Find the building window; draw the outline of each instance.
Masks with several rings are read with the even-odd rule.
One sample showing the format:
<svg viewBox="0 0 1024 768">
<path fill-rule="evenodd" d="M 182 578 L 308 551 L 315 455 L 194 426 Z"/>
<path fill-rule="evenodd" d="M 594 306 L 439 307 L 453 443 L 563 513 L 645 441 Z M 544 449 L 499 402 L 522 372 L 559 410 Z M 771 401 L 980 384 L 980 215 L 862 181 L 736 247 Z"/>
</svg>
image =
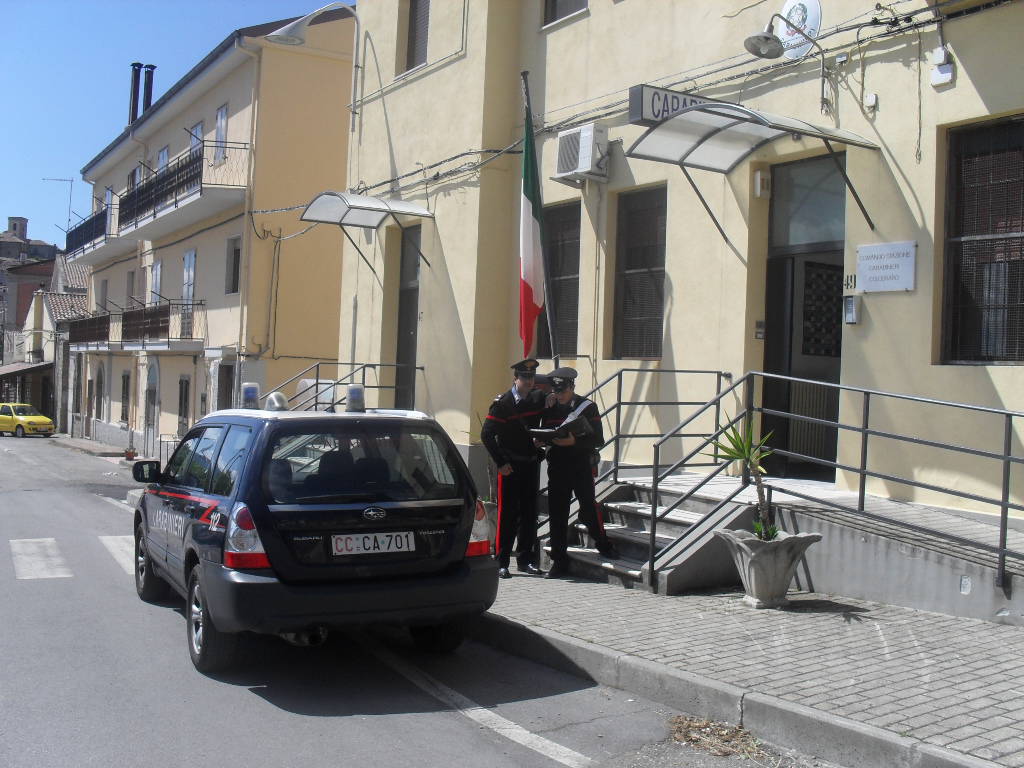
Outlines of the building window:
<svg viewBox="0 0 1024 768">
<path fill-rule="evenodd" d="M 236 237 L 227 240 L 226 267 L 225 294 L 234 294 L 239 292 L 240 261 L 241 249 L 241 238 Z"/>
<path fill-rule="evenodd" d="M 166 169 L 169 161 L 169 146 L 164 146 L 158 151 L 157 162 L 157 171 L 158 173 Z"/>
<path fill-rule="evenodd" d="M 129 371 L 123 371 L 121 379 L 121 407 L 120 422 L 127 423 L 129 419 L 130 394 L 131 390 L 130 383 L 131 377 Z"/>
<path fill-rule="evenodd" d="M 401 71 L 407 71 L 426 63 L 427 59 L 428 26 L 429 22 L 429 0 L 408 0 L 408 8 L 406 32 L 405 61 Z"/>
<path fill-rule="evenodd" d="M 662 353 L 665 261 L 666 215 L 667 190 L 663 187 L 634 193 L 622 194 L 619 199 L 616 270 L 614 330 L 614 356 L 620 358 L 660 358 Z"/>
<path fill-rule="evenodd" d="M 96 420 L 103 420 L 104 387 L 104 374 L 103 367 L 99 366 L 96 371 L 94 390 L 94 416 Z"/>
<path fill-rule="evenodd" d="M 944 301 L 945 359 L 949 362 L 1024 362 L 1024 188 L 1024 123 L 1017 119 L 950 131 L 949 180 L 946 205 L 948 216 L 945 250 L 945 292 Z"/>
<path fill-rule="evenodd" d="M 588 4 L 587 0 L 544 0 L 544 15 L 543 24 L 547 25 L 587 8 Z"/>
<path fill-rule="evenodd" d="M 577 353 L 581 203 L 577 201 L 566 205 L 553 206 L 544 210 L 544 248 L 547 266 L 549 270 L 548 285 L 552 295 L 545 298 L 552 305 L 555 317 L 555 342 L 559 356 L 575 357 Z M 537 355 L 546 358 L 552 357 L 547 315 L 543 314 L 538 325 Z"/>
<path fill-rule="evenodd" d="M 126 277 L 126 308 L 131 308 L 133 304 L 133 300 L 135 295 L 135 270 L 128 270 Z"/>
<path fill-rule="evenodd" d="M 217 109 L 215 127 L 215 137 L 214 164 L 223 162 L 227 156 L 227 135 L 228 105 L 224 104 Z"/>
<path fill-rule="evenodd" d="M 162 299 L 161 290 L 162 262 L 156 259 L 151 266 L 151 273 L 150 277 L 151 283 L 150 291 L 151 289 L 150 303 L 157 303 Z"/>
<path fill-rule="evenodd" d="M 178 406 L 178 436 L 182 436 L 187 432 L 189 424 L 190 381 L 189 377 L 183 377 L 179 379 Z"/>
<path fill-rule="evenodd" d="M 107 305 L 109 283 L 108 279 L 103 279 L 99 282 L 96 300 L 96 307 L 97 311 L 106 311 Z"/>
</svg>

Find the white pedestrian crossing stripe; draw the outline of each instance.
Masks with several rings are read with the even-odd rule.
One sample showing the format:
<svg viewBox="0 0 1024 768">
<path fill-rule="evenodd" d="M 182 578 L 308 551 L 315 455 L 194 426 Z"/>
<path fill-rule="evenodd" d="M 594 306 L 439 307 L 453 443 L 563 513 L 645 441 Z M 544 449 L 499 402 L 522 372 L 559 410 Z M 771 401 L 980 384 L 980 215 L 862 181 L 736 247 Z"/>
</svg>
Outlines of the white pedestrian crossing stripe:
<svg viewBox="0 0 1024 768">
<path fill-rule="evenodd" d="M 12 555 L 16 579 L 35 579 L 68 578 L 73 575 L 60 553 L 55 538 L 40 538 L 36 539 L 27 539 L 9 540 Z"/>
<path fill-rule="evenodd" d="M 134 575 L 134 537 L 131 535 L 124 535 L 120 536 L 99 536 L 101 542 L 107 549 L 116 561 L 128 575 Z"/>
</svg>

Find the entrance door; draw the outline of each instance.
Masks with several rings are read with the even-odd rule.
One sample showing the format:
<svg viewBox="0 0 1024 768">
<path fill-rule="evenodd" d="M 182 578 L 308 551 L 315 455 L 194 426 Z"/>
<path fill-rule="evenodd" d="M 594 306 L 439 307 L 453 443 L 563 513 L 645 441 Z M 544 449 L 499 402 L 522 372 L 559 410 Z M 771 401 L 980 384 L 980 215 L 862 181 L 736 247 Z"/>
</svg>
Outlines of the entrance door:
<svg viewBox="0 0 1024 768">
<path fill-rule="evenodd" d="M 396 362 L 398 366 L 396 373 L 395 407 L 401 409 L 413 409 L 415 405 L 416 356 L 418 323 L 418 294 L 419 252 L 421 236 L 421 227 L 415 226 L 404 230 L 402 240 L 398 312 L 398 332 L 396 348 Z"/>
<path fill-rule="evenodd" d="M 766 409 L 833 422 L 838 418 L 838 390 L 813 383 L 840 381 L 842 322 L 842 290 L 845 200 L 845 185 L 833 159 L 827 156 L 773 167 L 772 181 L 771 239 L 766 275 L 765 371 L 807 381 L 766 380 L 762 399 Z M 773 454 L 764 464 L 771 475 L 826 480 L 834 480 L 834 469 L 813 460 L 835 461 L 838 429 L 784 415 L 764 415 L 762 433 L 772 432 L 771 447 L 797 455 Z"/>
<path fill-rule="evenodd" d="M 145 455 L 151 457 L 158 457 L 158 397 L 159 369 L 155 362 L 148 365 L 147 372 L 147 378 L 145 396 L 144 423 L 144 433 L 143 438 Z"/>
</svg>

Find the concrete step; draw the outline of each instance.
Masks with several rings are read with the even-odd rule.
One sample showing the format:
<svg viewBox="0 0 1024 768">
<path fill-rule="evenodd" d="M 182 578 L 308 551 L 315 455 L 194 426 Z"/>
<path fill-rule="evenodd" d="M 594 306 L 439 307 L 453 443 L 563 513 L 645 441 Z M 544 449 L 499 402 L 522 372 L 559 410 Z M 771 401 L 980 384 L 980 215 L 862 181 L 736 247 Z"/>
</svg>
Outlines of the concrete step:
<svg viewBox="0 0 1024 768">
<path fill-rule="evenodd" d="M 623 559 L 634 561 L 641 564 L 647 562 L 650 552 L 650 536 L 648 531 L 613 523 L 605 523 L 605 530 L 610 540 L 616 545 Z M 585 525 L 577 522 L 575 528 L 579 543 L 587 548 L 593 549 L 595 543 L 590 537 Z M 660 534 L 656 534 L 656 545 L 659 550 L 674 542 L 674 537 Z"/>
<path fill-rule="evenodd" d="M 620 523 L 626 527 L 646 532 L 650 531 L 650 504 L 642 501 L 612 501 L 602 503 L 606 522 Z M 665 516 L 667 506 L 658 506 L 657 511 L 658 516 L 657 531 L 659 536 L 664 535 L 670 541 L 681 535 L 689 528 L 700 521 L 704 515 L 704 511 L 694 511 L 682 509 L 674 509 Z"/>
<path fill-rule="evenodd" d="M 567 549 L 569 560 L 569 571 L 572 576 L 610 583 L 629 588 L 642 586 L 642 563 L 627 559 L 612 560 L 601 555 L 594 549 L 570 545 Z M 550 547 L 543 547 L 543 561 L 545 570 L 551 566 Z"/>
</svg>

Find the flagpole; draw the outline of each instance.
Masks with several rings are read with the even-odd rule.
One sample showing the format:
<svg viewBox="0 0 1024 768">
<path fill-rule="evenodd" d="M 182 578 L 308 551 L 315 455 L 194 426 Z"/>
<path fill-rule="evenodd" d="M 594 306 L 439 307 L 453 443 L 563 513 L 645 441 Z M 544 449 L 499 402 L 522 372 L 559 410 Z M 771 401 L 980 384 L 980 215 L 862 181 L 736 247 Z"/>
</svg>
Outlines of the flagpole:
<svg viewBox="0 0 1024 768">
<path fill-rule="evenodd" d="M 543 228 L 543 216 L 540 221 L 541 229 L 541 259 L 543 264 L 544 274 L 545 311 L 548 327 L 549 342 L 553 361 L 555 369 L 559 364 L 559 356 L 555 341 L 555 313 L 553 295 L 551 289 L 548 250 L 545 246 Z M 530 71 L 521 71 L 526 111 L 529 119 L 528 124 L 532 131 L 533 117 L 528 78 Z M 535 166 L 534 171 L 538 171 L 535 154 L 534 158 Z M 539 173 L 537 179 L 539 188 Z"/>
</svg>

